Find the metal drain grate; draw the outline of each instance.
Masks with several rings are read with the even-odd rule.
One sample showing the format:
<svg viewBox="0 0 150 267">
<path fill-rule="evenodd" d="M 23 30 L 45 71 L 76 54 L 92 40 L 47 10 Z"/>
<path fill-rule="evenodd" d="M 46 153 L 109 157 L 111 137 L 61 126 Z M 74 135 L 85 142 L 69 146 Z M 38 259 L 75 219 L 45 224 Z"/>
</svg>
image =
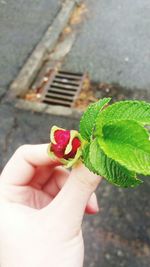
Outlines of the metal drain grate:
<svg viewBox="0 0 150 267">
<path fill-rule="evenodd" d="M 42 97 L 42 102 L 52 105 L 57 105 L 61 106 L 72 107 L 74 103 L 74 102 L 78 95 L 82 87 L 86 74 L 73 73 L 65 71 L 53 71 L 51 76 L 45 85 Z"/>
</svg>

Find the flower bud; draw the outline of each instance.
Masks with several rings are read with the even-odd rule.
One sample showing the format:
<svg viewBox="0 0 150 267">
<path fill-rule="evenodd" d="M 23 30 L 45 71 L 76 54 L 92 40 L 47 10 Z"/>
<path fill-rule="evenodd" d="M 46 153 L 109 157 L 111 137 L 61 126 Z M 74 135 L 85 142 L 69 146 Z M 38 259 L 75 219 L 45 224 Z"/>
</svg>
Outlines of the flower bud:
<svg viewBox="0 0 150 267">
<path fill-rule="evenodd" d="M 50 136 L 51 142 L 49 146 L 49 150 L 48 153 L 51 157 L 59 159 L 59 161 L 63 163 L 67 167 L 71 167 L 80 157 L 82 153 L 82 148 L 81 150 L 82 144 L 82 142 L 80 134 L 79 135 L 78 131 L 72 130 L 67 130 L 53 126 L 51 130 L 51 132 Z"/>
</svg>

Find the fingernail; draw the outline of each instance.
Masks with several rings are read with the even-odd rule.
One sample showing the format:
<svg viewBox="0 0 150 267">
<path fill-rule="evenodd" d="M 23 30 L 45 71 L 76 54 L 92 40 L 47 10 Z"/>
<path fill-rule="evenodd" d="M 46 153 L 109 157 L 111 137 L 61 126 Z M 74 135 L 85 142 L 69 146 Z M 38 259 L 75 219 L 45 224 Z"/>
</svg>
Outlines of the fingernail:
<svg viewBox="0 0 150 267">
<path fill-rule="evenodd" d="M 92 209 L 93 210 L 96 212 L 99 212 L 99 208 L 96 195 L 94 194 L 96 193 L 92 193 L 92 194 L 88 203 L 88 204 Z"/>
</svg>

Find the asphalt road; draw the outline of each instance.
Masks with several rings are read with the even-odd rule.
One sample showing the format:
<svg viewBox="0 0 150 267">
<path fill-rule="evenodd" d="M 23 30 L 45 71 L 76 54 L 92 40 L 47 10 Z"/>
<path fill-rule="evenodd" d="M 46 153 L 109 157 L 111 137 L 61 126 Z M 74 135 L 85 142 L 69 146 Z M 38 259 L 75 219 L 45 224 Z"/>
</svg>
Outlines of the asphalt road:
<svg viewBox="0 0 150 267">
<path fill-rule="evenodd" d="M 32 1 L 28 0 L 24 1 L 25 0 L 0 0 L 0 90 L 0 95 L 3 90 L 7 89 L 9 84 L 13 80 L 28 57 L 36 45 L 40 40 L 47 29 L 47 28 L 52 22 L 59 10 L 61 6 L 61 0 L 36 0 Z"/>
<path fill-rule="evenodd" d="M 150 0 L 128 0 L 124 1 L 120 0 L 112 0 L 108 1 L 104 0 L 87 0 L 86 3 L 88 10 L 85 20 L 81 28 L 77 39 L 71 51 L 66 58 L 63 66 L 65 69 L 80 72 L 88 71 L 92 79 L 93 80 L 98 82 L 117 83 L 124 87 L 131 89 L 137 88 L 138 89 L 146 89 L 150 90 L 150 12 Z"/>
</svg>

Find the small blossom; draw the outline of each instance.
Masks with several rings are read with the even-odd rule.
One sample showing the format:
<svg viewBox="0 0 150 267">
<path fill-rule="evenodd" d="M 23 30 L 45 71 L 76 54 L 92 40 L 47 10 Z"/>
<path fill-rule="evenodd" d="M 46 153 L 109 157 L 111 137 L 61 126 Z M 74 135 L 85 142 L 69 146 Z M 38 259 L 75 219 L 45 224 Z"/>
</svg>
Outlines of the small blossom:
<svg viewBox="0 0 150 267">
<path fill-rule="evenodd" d="M 51 151 L 54 152 L 54 153 L 57 157 L 62 158 L 64 157 L 65 150 L 67 145 L 68 145 L 70 138 L 70 131 L 68 130 L 56 130 L 54 133 L 54 137 L 56 144 L 51 143 Z"/>
<path fill-rule="evenodd" d="M 59 159 L 62 163 L 68 167 L 72 166 L 79 158 L 80 157 L 82 152 L 81 151 L 82 142 L 80 134 L 77 131 L 73 130 L 67 130 L 53 126 L 51 130 L 51 143 L 49 147 L 49 155 Z"/>
</svg>

